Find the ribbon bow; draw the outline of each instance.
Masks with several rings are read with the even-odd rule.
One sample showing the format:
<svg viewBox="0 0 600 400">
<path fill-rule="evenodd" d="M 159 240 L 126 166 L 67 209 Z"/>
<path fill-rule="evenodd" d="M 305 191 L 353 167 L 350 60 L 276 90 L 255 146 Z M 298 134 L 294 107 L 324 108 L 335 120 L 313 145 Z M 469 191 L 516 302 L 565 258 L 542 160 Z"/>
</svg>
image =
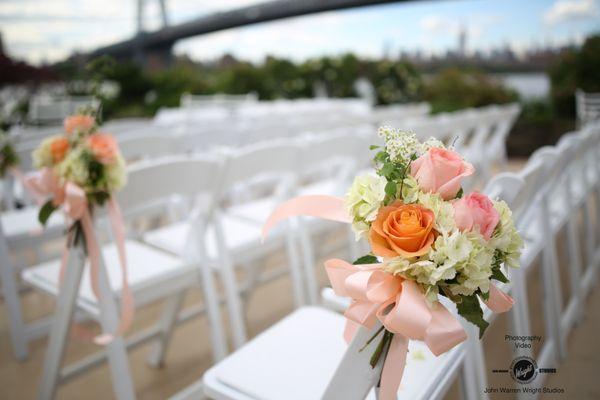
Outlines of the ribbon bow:
<svg viewBox="0 0 600 400">
<path fill-rule="evenodd" d="M 380 397 L 385 400 L 396 398 L 405 365 L 409 339 L 424 341 L 435 356 L 439 356 L 465 340 L 467 336 L 462 326 L 442 304 L 436 301 L 430 309 L 422 292 L 414 282 L 392 275 L 381 270 L 381 264 L 353 265 L 338 259 L 330 259 L 325 262 L 326 271 L 333 289 L 337 295 L 352 298 L 352 302 L 344 314 L 347 320 L 344 336 L 346 341 L 351 341 L 359 325 L 371 329 L 378 319 L 386 329 L 394 334 L 382 371 Z"/>
</svg>

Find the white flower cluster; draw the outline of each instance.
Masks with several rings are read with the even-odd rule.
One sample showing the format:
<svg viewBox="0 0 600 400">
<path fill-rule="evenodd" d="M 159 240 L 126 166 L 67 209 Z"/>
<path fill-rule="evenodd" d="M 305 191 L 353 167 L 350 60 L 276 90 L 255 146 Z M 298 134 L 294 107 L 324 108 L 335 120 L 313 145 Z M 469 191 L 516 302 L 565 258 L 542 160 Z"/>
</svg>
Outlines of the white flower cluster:
<svg viewBox="0 0 600 400">
<path fill-rule="evenodd" d="M 379 127 L 378 134 L 379 136 L 384 139 L 386 151 L 389 155 L 391 161 L 407 164 L 413 155 L 417 156 L 421 154 L 421 145 L 414 133 L 407 132 L 392 128 L 388 126 Z"/>
<path fill-rule="evenodd" d="M 379 127 L 378 134 L 385 142 L 385 147 L 386 151 L 389 155 L 391 161 L 406 164 L 410 163 L 411 157 L 418 157 L 432 148 L 446 148 L 443 142 L 433 137 L 431 137 L 421 144 L 415 134 L 397 129 L 387 126 Z"/>
</svg>

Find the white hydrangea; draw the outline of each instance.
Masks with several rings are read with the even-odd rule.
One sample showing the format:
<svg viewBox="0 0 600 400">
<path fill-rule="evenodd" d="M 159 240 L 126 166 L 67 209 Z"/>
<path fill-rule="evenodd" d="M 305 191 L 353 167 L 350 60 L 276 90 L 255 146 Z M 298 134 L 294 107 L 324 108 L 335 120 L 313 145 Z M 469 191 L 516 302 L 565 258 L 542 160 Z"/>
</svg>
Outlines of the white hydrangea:
<svg viewBox="0 0 600 400">
<path fill-rule="evenodd" d="M 35 168 L 40 169 L 46 167 L 53 167 L 53 159 L 51 151 L 51 145 L 53 141 L 60 137 L 60 135 L 56 135 L 47 138 L 43 140 L 40 144 L 32 153 L 33 164 Z"/>
<path fill-rule="evenodd" d="M 500 217 L 499 222 L 490 240 L 489 245 L 499 250 L 506 256 L 505 263 L 507 266 L 515 268 L 519 266 L 519 261 L 523 244 L 522 239 L 515 226 L 512 217 L 512 212 L 508 206 L 504 201 L 494 201 L 493 204 Z"/>
<path fill-rule="evenodd" d="M 353 229 L 358 239 L 368 231 L 371 222 L 376 218 L 378 210 L 382 205 L 385 195 L 386 179 L 378 175 L 366 174 L 355 178 L 345 198 L 345 206 L 348 212 L 353 217 Z"/>
<path fill-rule="evenodd" d="M 384 138 L 386 151 L 389 155 L 391 161 L 396 162 L 408 163 L 413 155 L 420 155 L 421 145 L 414 133 L 407 132 L 387 126 L 379 127 L 378 134 L 383 140 Z"/>
<path fill-rule="evenodd" d="M 434 227 L 439 233 L 446 234 L 457 228 L 454 218 L 454 209 L 451 203 L 443 200 L 438 193 L 427 193 L 420 191 L 418 193 L 418 203 L 422 205 L 433 212 L 435 217 Z"/>
</svg>

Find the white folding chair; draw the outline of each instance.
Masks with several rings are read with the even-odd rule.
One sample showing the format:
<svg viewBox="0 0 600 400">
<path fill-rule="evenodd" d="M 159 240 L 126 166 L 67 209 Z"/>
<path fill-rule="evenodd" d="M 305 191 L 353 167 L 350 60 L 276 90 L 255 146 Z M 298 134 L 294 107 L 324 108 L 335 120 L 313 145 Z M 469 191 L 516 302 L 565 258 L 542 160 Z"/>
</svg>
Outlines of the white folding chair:
<svg viewBox="0 0 600 400">
<path fill-rule="evenodd" d="M 33 286 L 57 298 L 57 306 L 53 321 L 40 390 L 40 399 L 53 398 L 59 384 L 66 382 L 108 358 L 115 395 L 120 399 L 134 398 L 133 386 L 127 362 L 127 349 L 154 339 L 159 339 L 150 357 L 150 364 L 160 365 L 174 325 L 178 318 L 177 312 L 185 290 L 201 284 L 212 333 L 214 357 L 218 360 L 226 353 L 225 339 L 222 332 L 216 293 L 210 272 L 202 266 L 201 254 L 188 253 L 183 257 L 178 257 L 128 238 L 125 243 L 129 281 L 137 308 L 162 298 L 168 300 L 163 317 L 156 326 L 133 335 L 127 340 L 120 336 L 106 346 L 106 350 L 61 369 L 72 314 L 76 308 L 101 324 L 103 331 L 110 333 L 116 330 L 118 323 L 117 299 L 121 290 L 120 271 L 116 244 L 103 245 L 100 259 L 102 266 L 99 274 L 101 298 L 97 300 L 91 291 L 89 273 L 84 271 L 85 261 L 83 249 L 78 246 L 72 250 L 69 256 L 65 280 L 61 283 L 58 276 L 60 260 L 52 261 L 29 269 L 23 273 L 24 280 Z M 129 184 L 117 195 L 126 216 L 137 219 L 142 211 L 148 214 L 164 200 L 175 194 L 190 197 L 203 193 L 212 194 L 222 165 L 219 159 L 194 160 L 188 159 L 169 160 L 163 162 L 140 164 L 131 168 L 129 176 Z M 202 215 L 198 212 L 193 225 L 202 227 Z"/>
<path fill-rule="evenodd" d="M 210 266 L 220 274 L 223 282 L 232 330 L 234 346 L 239 348 L 246 340 L 246 329 L 242 309 L 240 295 L 250 293 L 255 286 L 269 281 L 281 275 L 285 270 L 268 271 L 263 274 L 256 264 L 277 249 L 285 248 L 287 266 L 292 280 L 294 303 L 298 306 L 304 304 L 306 298 L 300 263 L 300 255 L 297 248 L 294 232 L 290 229 L 281 229 L 263 245 L 260 232 L 263 222 L 276 206 L 292 192 L 295 184 L 295 175 L 300 154 L 298 145 L 286 143 L 271 143 L 230 151 L 226 158 L 223 175 L 220 180 L 216 198 L 221 205 L 214 213 L 204 239 Z M 183 222 L 148 232 L 144 237 L 146 242 L 175 254 L 182 254 L 185 250 L 183 239 L 190 228 L 189 223 Z M 238 187 L 233 193 L 239 193 L 251 182 L 257 183 L 260 187 L 261 198 L 244 198 L 241 202 L 230 196 L 233 188 Z M 234 272 L 237 266 L 245 266 L 246 280 L 242 286 L 238 285 Z"/>
</svg>

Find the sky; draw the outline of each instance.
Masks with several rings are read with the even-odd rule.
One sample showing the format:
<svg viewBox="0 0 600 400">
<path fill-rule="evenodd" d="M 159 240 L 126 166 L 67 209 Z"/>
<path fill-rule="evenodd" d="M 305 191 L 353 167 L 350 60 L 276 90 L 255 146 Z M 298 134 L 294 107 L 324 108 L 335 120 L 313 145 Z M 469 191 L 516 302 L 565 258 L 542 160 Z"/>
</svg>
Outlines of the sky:
<svg viewBox="0 0 600 400">
<path fill-rule="evenodd" d="M 419 51 L 423 54 L 439 54 L 457 47 L 459 32 L 464 29 L 467 33 L 467 51 L 487 51 L 493 48 L 509 46 L 518 53 L 541 46 L 559 46 L 571 43 L 581 43 L 588 34 L 600 32 L 600 0 L 445 0 L 441 1 L 415 1 L 365 7 L 324 13 L 266 23 L 199 36 L 176 42 L 175 54 L 186 54 L 196 60 L 211 60 L 227 53 L 243 59 L 260 62 L 267 54 L 301 60 L 312 57 L 352 52 L 367 57 L 379 57 L 385 54 L 396 54 L 400 51 Z M 85 51 L 131 37 L 136 31 L 136 0 L 0 0 L 0 30 L 6 51 L 12 56 L 36 64 L 57 61 L 65 58 L 74 51 Z M 165 0 L 170 24 L 175 24 L 203 15 L 263 2 L 263 0 Z M 161 23 L 158 0 L 144 0 L 146 4 L 144 16 L 144 30 L 158 29 Z"/>
</svg>

